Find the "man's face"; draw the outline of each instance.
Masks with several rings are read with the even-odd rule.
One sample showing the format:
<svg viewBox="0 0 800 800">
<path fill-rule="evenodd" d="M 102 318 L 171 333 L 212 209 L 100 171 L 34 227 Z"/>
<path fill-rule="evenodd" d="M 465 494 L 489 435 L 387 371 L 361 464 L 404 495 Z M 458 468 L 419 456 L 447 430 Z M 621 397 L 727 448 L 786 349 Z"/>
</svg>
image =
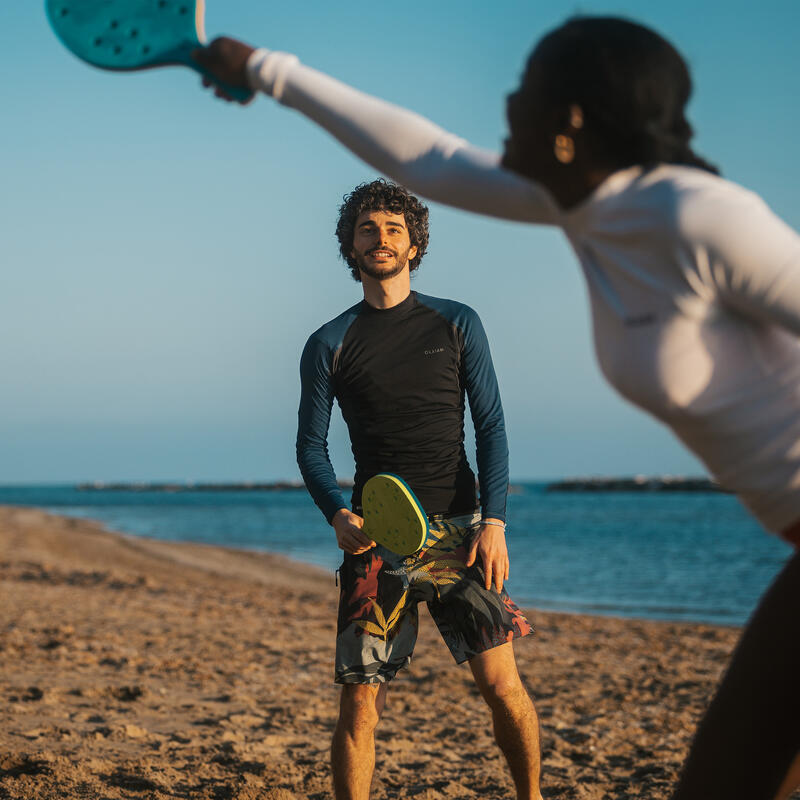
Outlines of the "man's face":
<svg viewBox="0 0 800 800">
<path fill-rule="evenodd" d="M 378 280 L 384 280 L 395 276 L 407 268 L 408 261 L 414 258 L 417 252 L 417 247 L 410 244 L 410 239 L 404 215 L 383 211 L 364 211 L 358 217 L 355 224 L 351 255 L 356 262 L 361 272 Z"/>
</svg>

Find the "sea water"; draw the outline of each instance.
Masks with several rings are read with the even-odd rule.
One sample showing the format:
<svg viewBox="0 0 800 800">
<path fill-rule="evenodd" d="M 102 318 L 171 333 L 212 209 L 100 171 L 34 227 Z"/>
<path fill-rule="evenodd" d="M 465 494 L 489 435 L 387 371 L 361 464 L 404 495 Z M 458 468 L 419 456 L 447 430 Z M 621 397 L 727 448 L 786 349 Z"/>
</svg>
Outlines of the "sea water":
<svg viewBox="0 0 800 800">
<path fill-rule="evenodd" d="M 765 532 L 749 517 L 734 497 L 719 493 L 661 492 L 547 492 L 544 483 L 518 485 L 508 498 L 508 538 L 511 560 L 509 591 L 519 605 L 533 608 L 650 618 L 740 624 L 747 619 L 761 594 L 789 556 L 790 548 Z M 0 504 L 35 506 L 60 514 L 97 519 L 111 529 L 129 534 L 179 541 L 190 541 L 280 553 L 330 570 L 331 575 L 342 559 L 333 532 L 305 491 L 88 491 L 70 487 L 0 487 Z"/>
</svg>

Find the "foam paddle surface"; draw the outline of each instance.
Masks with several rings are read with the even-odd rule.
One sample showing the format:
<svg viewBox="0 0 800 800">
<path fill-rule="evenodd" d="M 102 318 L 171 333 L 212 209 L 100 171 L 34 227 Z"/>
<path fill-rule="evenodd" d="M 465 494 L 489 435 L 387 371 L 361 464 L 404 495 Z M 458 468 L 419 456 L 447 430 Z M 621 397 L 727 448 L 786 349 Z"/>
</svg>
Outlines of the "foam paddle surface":
<svg viewBox="0 0 800 800">
<path fill-rule="evenodd" d="M 106 70 L 127 71 L 174 65 L 186 66 L 202 74 L 207 74 L 191 58 L 192 51 L 205 43 L 203 0 L 46 0 L 46 10 L 51 26 L 63 44 L 77 57 L 92 65 Z M 222 86 L 225 91 L 239 100 L 246 100 L 253 96 L 251 90 Z"/>
<path fill-rule="evenodd" d="M 371 477 L 365 484 L 362 491 L 362 507 L 364 522 L 364 533 L 375 541 L 400 555 L 409 555 L 419 550 L 426 540 L 429 529 L 427 517 L 419 502 L 408 485 L 398 476 L 388 473 L 383 473 Z"/>
</svg>

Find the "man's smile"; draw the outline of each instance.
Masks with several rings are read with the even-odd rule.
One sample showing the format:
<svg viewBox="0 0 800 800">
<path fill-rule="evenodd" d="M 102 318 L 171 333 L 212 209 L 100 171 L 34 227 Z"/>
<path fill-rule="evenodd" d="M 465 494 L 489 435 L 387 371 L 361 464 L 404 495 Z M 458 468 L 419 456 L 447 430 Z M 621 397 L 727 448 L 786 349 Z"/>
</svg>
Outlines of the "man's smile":
<svg viewBox="0 0 800 800">
<path fill-rule="evenodd" d="M 385 259 L 396 258 L 397 254 L 390 250 L 383 248 L 379 249 L 373 250 L 367 252 L 367 256 L 377 259 Z"/>
</svg>

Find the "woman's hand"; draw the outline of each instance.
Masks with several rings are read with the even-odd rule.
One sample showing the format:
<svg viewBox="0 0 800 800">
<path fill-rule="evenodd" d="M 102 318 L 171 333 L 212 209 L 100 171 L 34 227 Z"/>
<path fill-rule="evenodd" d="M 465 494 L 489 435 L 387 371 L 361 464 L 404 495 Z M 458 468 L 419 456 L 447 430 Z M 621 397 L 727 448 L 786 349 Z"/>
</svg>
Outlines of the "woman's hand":
<svg viewBox="0 0 800 800">
<path fill-rule="evenodd" d="M 246 100 L 238 100 L 230 96 L 219 84 L 223 84 L 235 88 L 250 89 L 246 68 L 248 60 L 255 48 L 231 37 L 218 37 L 205 47 L 195 49 L 192 53 L 192 59 L 208 74 L 203 77 L 203 86 L 213 87 L 217 97 L 232 102 L 246 103 L 253 99 L 253 94 Z"/>
</svg>

